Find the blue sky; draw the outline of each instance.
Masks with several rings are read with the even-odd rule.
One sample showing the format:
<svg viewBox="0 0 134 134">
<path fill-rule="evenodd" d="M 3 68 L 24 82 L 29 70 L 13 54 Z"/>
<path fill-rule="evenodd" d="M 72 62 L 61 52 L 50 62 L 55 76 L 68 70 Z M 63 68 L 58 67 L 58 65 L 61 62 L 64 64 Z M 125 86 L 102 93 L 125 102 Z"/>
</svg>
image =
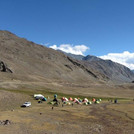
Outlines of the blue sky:
<svg viewBox="0 0 134 134">
<path fill-rule="evenodd" d="M 101 56 L 101 58 L 107 59 L 111 59 L 127 66 L 132 69 L 134 68 L 134 21 L 134 0 L 0 0 L 0 30 L 8 30 L 14 33 L 19 36 L 35 42 L 36 43 L 45 45 L 52 48 L 57 49 L 67 50 L 67 52 L 71 52 L 77 54 Z"/>
</svg>

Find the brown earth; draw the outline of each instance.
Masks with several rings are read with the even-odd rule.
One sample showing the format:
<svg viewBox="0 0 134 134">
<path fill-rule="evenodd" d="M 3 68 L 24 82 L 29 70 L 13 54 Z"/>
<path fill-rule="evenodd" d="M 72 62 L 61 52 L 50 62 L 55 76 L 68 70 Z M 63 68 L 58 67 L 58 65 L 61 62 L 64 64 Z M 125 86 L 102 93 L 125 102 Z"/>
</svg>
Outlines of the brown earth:
<svg viewBox="0 0 134 134">
<path fill-rule="evenodd" d="M 134 134 L 134 118 L 133 114 L 134 110 L 134 103 L 131 98 L 131 100 L 123 100 L 119 99 L 118 104 L 114 104 L 109 101 L 105 100 L 101 100 L 103 101 L 99 104 L 97 104 L 87 105 L 89 106 L 74 104 L 73 106 L 69 105 L 64 105 L 64 107 L 62 107 L 62 102 L 57 108 L 55 105 L 53 111 L 52 109 L 52 105 L 46 103 L 52 100 L 53 96 L 49 94 L 44 95 L 47 97 L 49 95 L 50 99 L 46 102 L 41 103 L 37 103 L 37 100 L 34 100 L 31 94 L 34 92 L 30 92 L 16 93 L 16 91 L 6 91 L 0 90 L 1 98 L 0 103 L 4 102 L 4 106 L 3 104 L 1 104 L 0 109 L 0 120 L 8 120 L 12 123 L 11 124 L 5 125 L 0 125 L 0 133 L 5 134 L 61 134 L 131 134 L 129 133 Z M 30 101 L 32 102 L 32 106 L 28 108 L 21 108 L 20 105 L 26 101 Z M 2 97 L 5 96 L 5 98 Z"/>
<path fill-rule="evenodd" d="M 84 61 L 79 61 L 71 58 L 67 56 L 61 52 L 54 50 L 27 40 L 23 38 L 18 37 L 12 33 L 7 31 L 1 31 L 0 29 L 0 80 L 6 81 L 9 80 L 18 80 L 24 82 L 30 81 L 34 82 L 38 81 L 39 82 L 51 81 L 52 82 L 59 81 L 70 84 L 73 83 L 77 84 L 81 83 L 90 86 L 90 84 L 98 84 L 101 86 L 105 85 L 105 86 L 110 83 L 117 83 L 115 84 L 127 82 L 131 83 L 131 82 L 134 78 L 134 73 L 124 66 L 113 62 L 111 61 L 107 61 L 97 58 L 97 60 L 91 60 L 89 63 L 89 57 Z"/>
<path fill-rule="evenodd" d="M 82 82 L 93 82 L 97 83 L 100 81 L 104 81 L 102 80 L 96 79 L 96 77 L 101 77 L 101 74 L 95 74 L 95 70 L 90 69 L 92 68 L 87 68 L 79 63 L 74 61 L 70 61 L 70 59 L 62 53 L 46 47 L 44 46 L 38 45 L 34 43 L 23 38 L 20 38 L 13 34 L 7 31 L 0 31 L 0 61 L 3 61 L 4 63 L 12 72 L 11 74 L 9 73 L 4 74 L 5 72 L 4 73 L 0 71 L 0 79 L 3 80 L 10 80 L 15 79 L 13 80 L 30 81 L 43 81 L 46 79 L 51 79 L 51 81 L 57 80 L 61 80 L 69 82 L 73 82 L 77 83 Z"/>
</svg>

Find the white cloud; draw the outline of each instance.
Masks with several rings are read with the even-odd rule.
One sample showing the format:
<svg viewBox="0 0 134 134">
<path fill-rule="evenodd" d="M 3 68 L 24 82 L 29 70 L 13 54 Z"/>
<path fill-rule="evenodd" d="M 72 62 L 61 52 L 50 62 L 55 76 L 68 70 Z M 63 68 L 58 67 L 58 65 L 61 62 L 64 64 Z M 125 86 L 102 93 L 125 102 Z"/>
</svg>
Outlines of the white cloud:
<svg viewBox="0 0 134 134">
<path fill-rule="evenodd" d="M 124 53 L 110 53 L 106 55 L 103 56 L 99 56 L 100 58 L 105 59 L 109 59 L 113 61 L 124 65 L 133 70 L 134 70 L 134 53 L 131 53 L 127 51 L 122 52 Z"/>
<path fill-rule="evenodd" d="M 52 48 L 56 50 L 60 50 L 66 52 L 66 53 L 70 53 L 78 55 L 84 55 L 84 51 L 85 53 L 87 49 L 88 51 L 89 47 L 86 46 L 82 44 L 83 45 L 76 45 L 74 46 L 70 44 L 61 44 L 60 46 L 54 45 L 50 46 L 50 48 Z"/>
</svg>

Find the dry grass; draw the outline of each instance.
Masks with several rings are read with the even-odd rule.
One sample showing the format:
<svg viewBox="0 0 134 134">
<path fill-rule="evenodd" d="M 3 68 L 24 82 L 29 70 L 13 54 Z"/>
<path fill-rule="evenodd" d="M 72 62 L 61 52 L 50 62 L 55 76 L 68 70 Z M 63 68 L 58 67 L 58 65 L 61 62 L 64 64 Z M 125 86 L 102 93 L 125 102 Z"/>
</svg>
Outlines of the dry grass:
<svg viewBox="0 0 134 134">
<path fill-rule="evenodd" d="M 77 87 L 77 94 L 75 91 L 76 87 L 68 87 L 68 91 L 66 86 L 62 89 L 58 87 L 53 88 L 53 86 L 47 86 L 45 87 L 39 86 L 37 90 L 36 85 L 38 83 L 34 83 L 35 88 L 30 87 L 26 88 L 26 85 L 21 85 L 21 88 L 17 89 L 0 89 L 0 104 L 0 120 L 5 120 L 7 119 L 12 121 L 11 125 L 5 126 L 0 125 L 0 133 L 5 134 L 64 134 L 94 134 L 108 134 L 124 134 L 134 133 L 134 118 L 133 114 L 134 110 L 132 98 L 133 95 L 129 96 L 134 90 L 124 90 L 118 89 L 110 90 L 102 89 L 96 89 L 94 90 L 90 88 L 88 89 L 87 87 L 83 88 Z M 55 93 L 57 93 L 59 98 L 63 96 L 70 97 L 78 97 L 82 98 L 86 97 L 90 99 L 96 94 L 97 98 L 102 97 L 103 102 L 102 100 L 101 104 L 93 104 L 89 106 L 75 104 L 73 107 L 69 105 L 62 107 L 61 103 L 59 107 L 54 107 L 54 110 L 52 110 L 52 105 L 46 103 L 52 100 Z M 46 102 L 39 104 L 33 97 L 33 93 L 40 93 L 46 96 L 45 97 L 49 96 L 51 98 Z M 20 108 L 20 105 L 26 101 L 32 101 L 32 106 L 28 108 Z M 113 104 L 108 102 L 108 98 L 113 99 L 117 97 L 122 99 L 118 99 L 119 104 Z M 81 93 L 80 95 L 77 95 L 81 90 L 86 92 L 90 94 Z M 26 84 L 30 85 L 29 83 Z M 63 92 L 61 91 L 66 90 Z M 116 91 L 116 93 L 113 92 Z M 14 111 L 11 110 L 14 109 Z M 97 91 L 98 90 L 98 94 Z"/>
<path fill-rule="evenodd" d="M 130 104 L 128 103 L 124 104 L 116 105 L 111 105 L 107 108 L 113 109 L 111 110 L 120 111 L 118 112 L 125 114 L 123 115 L 131 120 L 134 120 L 134 103 L 131 104 L 130 102 Z"/>
<path fill-rule="evenodd" d="M 11 125 L 5 126 L 1 126 L 0 124 L 0 132 L 4 134 L 59 134 L 77 134 L 90 134 L 88 133 L 95 134 L 107 134 L 108 131 L 109 133 L 110 134 L 116 134 L 114 133 L 121 134 L 129 134 L 129 133 L 133 134 L 134 130 L 133 124 L 134 126 L 133 114 L 132 114 L 134 111 L 133 102 L 129 100 L 119 100 L 119 104 L 116 105 L 109 102 L 105 100 L 100 104 L 93 104 L 89 106 L 75 104 L 73 107 L 68 105 L 68 106 L 61 107 L 63 106 L 56 107 L 52 110 L 51 105 L 47 104 L 47 102 L 40 104 L 30 96 L 29 96 L 32 92 L 33 91 L 28 91 L 29 95 L 26 95 L 26 90 L 24 93 L 24 91 L 19 93 L 8 91 L 0 91 L 9 95 L 11 95 L 9 94 L 20 96 L 22 95 L 24 98 L 27 97 L 32 100 L 32 106 L 28 108 L 15 108 L 14 111 L 8 110 L 4 111 L 0 111 L 0 120 L 5 120 L 7 119 L 12 121 Z M 18 97 L 17 101 L 20 103 L 21 102 Z"/>
</svg>

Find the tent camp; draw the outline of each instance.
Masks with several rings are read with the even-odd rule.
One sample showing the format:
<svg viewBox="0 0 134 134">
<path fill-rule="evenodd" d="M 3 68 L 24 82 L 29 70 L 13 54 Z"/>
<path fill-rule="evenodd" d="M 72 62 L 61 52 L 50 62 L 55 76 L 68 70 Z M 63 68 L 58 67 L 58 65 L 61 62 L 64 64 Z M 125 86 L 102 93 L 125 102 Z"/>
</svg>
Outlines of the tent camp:
<svg viewBox="0 0 134 134">
<path fill-rule="evenodd" d="M 69 101 L 68 98 L 64 97 L 61 98 L 62 102 L 67 101 Z"/>
<path fill-rule="evenodd" d="M 73 101 L 74 100 L 70 97 L 69 96 L 69 101 Z"/>
<path fill-rule="evenodd" d="M 88 102 L 88 100 L 89 99 L 85 98 L 84 97 L 83 102 Z"/>
</svg>

